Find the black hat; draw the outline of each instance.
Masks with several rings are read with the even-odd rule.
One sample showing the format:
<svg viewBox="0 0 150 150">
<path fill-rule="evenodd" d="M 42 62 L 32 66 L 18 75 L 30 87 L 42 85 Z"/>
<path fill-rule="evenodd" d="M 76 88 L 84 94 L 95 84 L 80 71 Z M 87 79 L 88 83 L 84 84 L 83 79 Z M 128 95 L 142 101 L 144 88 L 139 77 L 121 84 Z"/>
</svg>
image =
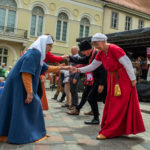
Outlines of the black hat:
<svg viewBox="0 0 150 150">
<path fill-rule="evenodd" d="M 80 51 L 84 51 L 87 50 L 92 49 L 92 47 L 89 41 L 85 40 L 83 41 L 79 44 L 79 47 Z"/>
</svg>

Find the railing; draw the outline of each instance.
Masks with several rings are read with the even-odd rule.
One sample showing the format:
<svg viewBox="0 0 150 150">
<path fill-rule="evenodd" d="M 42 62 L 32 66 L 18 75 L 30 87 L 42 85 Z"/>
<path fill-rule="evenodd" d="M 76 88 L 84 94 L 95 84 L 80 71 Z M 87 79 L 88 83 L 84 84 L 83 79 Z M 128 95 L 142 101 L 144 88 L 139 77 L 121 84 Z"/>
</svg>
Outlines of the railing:
<svg viewBox="0 0 150 150">
<path fill-rule="evenodd" d="M 9 27 L 4 26 L 0 26 L 0 35 L 12 37 L 16 38 L 20 38 L 27 39 L 27 30 L 20 29 Z"/>
</svg>

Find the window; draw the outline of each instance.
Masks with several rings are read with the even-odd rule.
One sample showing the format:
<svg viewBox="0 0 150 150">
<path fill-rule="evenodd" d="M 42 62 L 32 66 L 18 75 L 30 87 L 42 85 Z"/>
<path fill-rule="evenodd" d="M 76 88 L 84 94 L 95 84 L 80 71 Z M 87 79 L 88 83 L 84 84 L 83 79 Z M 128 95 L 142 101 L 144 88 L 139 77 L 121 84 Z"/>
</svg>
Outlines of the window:
<svg viewBox="0 0 150 150">
<path fill-rule="evenodd" d="M 125 29 L 126 30 L 131 30 L 132 22 L 132 18 L 128 16 L 126 16 Z"/>
<path fill-rule="evenodd" d="M 4 48 L 0 48 L 0 67 L 2 63 L 5 63 L 7 67 L 8 54 L 8 50 Z"/>
<path fill-rule="evenodd" d="M 38 6 L 37 6 L 33 8 L 32 13 L 31 26 L 30 31 L 30 35 L 34 36 L 38 36 L 42 35 L 43 27 L 43 22 L 44 12 L 42 8 Z"/>
<path fill-rule="evenodd" d="M 111 28 L 117 29 L 118 27 L 118 13 L 114 12 L 112 12 L 111 24 Z"/>
<path fill-rule="evenodd" d="M 15 23 L 16 15 L 17 4 L 16 3 L 14 0 L 0 0 L 0 30 L 2 30 L 6 29 L 7 33 L 9 31 L 14 32 Z"/>
<path fill-rule="evenodd" d="M 59 14 L 58 17 L 57 23 L 56 34 L 56 40 L 65 41 L 66 41 L 67 37 L 67 33 L 68 21 L 68 16 L 64 13 L 63 12 Z"/>
<path fill-rule="evenodd" d="M 80 28 L 79 35 L 80 39 L 82 37 L 88 37 L 89 36 L 90 26 L 90 21 L 86 18 L 82 18 L 80 24 Z"/>
<path fill-rule="evenodd" d="M 140 29 L 144 28 L 144 21 L 143 20 L 139 20 L 138 28 Z"/>
</svg>

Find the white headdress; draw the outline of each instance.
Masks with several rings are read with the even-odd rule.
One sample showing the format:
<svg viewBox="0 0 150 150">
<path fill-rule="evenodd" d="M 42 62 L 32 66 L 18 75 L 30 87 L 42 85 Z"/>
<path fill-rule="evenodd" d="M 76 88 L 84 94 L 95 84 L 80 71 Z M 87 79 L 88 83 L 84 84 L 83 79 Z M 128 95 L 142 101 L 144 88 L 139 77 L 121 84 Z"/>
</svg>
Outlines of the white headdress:
<svg viewBox="0 0 150 150">
<path fill-rule="evenodd" d="M 40 63 L 42 67 L 43 63 L 43 62 L 46 56 L 46 45 L 49 44 L 53 44 L 53 41 L 50 35 L 43 35 L 39 36 L 37 40 L 32 44 L 31 45 L 29 48 L 30 49 L 34 49 L 34 48 L 40 51 L 41 55 L 41 62 Z"/>
<path fill-rule="evenodd" d="M 107 41 L 108 37 L 105 35 L 101 33 L 97 33 L 94 35 L 93 36 L 91 40 L 91 42 L 103 41 Z"/>
</svg>

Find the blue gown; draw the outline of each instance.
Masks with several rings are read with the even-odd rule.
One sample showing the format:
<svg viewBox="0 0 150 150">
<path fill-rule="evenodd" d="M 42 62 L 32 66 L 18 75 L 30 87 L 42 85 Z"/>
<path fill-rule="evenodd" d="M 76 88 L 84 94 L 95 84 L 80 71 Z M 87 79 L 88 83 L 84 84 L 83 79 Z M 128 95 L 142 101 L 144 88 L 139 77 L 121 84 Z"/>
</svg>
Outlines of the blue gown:
<svg viewBox="0 0 150 150">
<path fill-rule="evenodd" d="M 37 91 L 40 75 L 48 69 L 48 67 L 45 63 L 42 68 L 40 64 L 41 53 L 37 50 L 31 49 L 20 58 L 9 74 L 6 81 L 5 86 L 1 95 L 0 96 L 0 136 L 8 136 L 8 142 L 10 143 L 19 144 L 23 144 L 33 142 L 40 139 L 46 135 L 46 132 L 44 120 L 42 108 L 41 101 L 38 95 L 37 96 Z M 32 74 L 33 97 L 33 99 L 31 103 L 26 105 L 25 100 L 27 96 L 25 88 L 22 81 L 21 74 L 23 72 L 24 72 Z"/>
</svg>

